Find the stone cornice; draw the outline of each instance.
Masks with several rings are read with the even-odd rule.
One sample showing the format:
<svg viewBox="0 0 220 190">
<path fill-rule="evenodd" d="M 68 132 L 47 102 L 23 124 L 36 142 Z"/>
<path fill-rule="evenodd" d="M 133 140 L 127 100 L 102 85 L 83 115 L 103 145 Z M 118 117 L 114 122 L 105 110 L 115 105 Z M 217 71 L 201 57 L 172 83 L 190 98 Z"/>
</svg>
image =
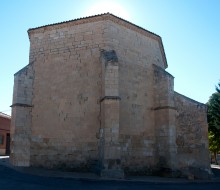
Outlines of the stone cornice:
<svg viewBox="0 0 220 190">
<path fill-rule="evenodd" d="M 155 70 L 158 70 L 171 77 L 174 78 L 174 76 L 169 73 L 165 70 L 158 66 L 154 64 L 151 65 L 153 66 Z"/>
<path fill-rule="evenodd" d="M 162 55 L 165 68 L 167 68 L 167 62 L 165 53 L 161 37 L 158 35 L 147 30 L 128 21 L 109 13 L 104 13 L 106 14 L 94 15 L 96 16 L 85 17 L 77 19 L 64 22 L 56 23 L 29 29 L 28 31 L 29 39 L 32 34 L 45 32 L 46 31 L 54 30 L 58 29 L 72 26 L 77 25 L 94 22 L 100 21 L 109 20 L 124 27 L 139 33 L 143 35 L 158 41 Z"/>
<path fill-rule="evenodd" d="M 33 107 L 33 105 L 26 104 L 20 103 L 15 103 L 10 106 L 11 107 L 17 107 L 15 106 L 22 107 Z"/>
<path fill-rule="evenodd" d="M 105 100 L 120 100 L 122 99 L 118 96 L 105 96 L 101 98 L 100 101 L 101 102 Z"/>
<path fill-rule="evenodd" d="M 166 109 L 170 109 L 177 110 L 177 108 L 172 106 L 162 106 L 158 107 L 152 108 L 152 110 L 157 110 Z"/>
</svg>

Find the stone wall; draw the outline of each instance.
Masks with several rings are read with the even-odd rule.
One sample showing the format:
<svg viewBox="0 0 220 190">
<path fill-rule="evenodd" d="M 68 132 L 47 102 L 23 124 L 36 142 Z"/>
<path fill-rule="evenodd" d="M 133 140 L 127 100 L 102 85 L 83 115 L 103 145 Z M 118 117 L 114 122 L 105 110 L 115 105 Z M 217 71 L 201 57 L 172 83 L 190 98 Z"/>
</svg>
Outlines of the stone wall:
<svg viewBox="0 0 220 190">
<path fill-rule="evenodd" d="M 115 50 L 118 56 L 119 72 L 119 95 L 121 99 L 120 104 L 120 114 L 119 124 L 120 136 L 119 138 L 121 146 L 121 156 L 122 166 L 125 170 L 126 174 L 130 173 L 146 174 L 151 173 L 157 163 L 155 146 L 156 144 L 154 124 L 154 112 L 151 110 L 154 105 L 153 69 L 151 65 L 155 64 L 163 69 L 166 67 L 158 40 L 151 36 L 141 34 L 134 30 L 127 28 L 112 21 L 107 21 L 107 28 L 104 34 L 108 48 Z"/>
<path fill-rule="evenodd" d="M 156 164 L 155 155 L 155 132 L 153 127 L 154 123 L 154 114 L 152 110 L 154 97 L 153 78 L 153 73 L 152 64 L 155 64 L 162 68 L 166 68 L 166 63 L 161 52 L 161 46 L 157 38 L 159 37 L 152 34 L 143 35 L 125 27 L 117 24 L 114 20 L 99 21 L 72 26 L 70 24 L 60 28 L 54 27 L 51 31 L 46 27 L 35 33 L 35 31 L 29 31 L 31 45 L 30 50 L 30 60 L 35 62 L 34 66 L 35 74 L 33 105 L 35 105 L 33 109 L 32 127 L 31 160 L 33 165 L 42 165 L 52 167 L 66 166 L 74 168 L 84 166 L 88 169 L 88 160 L 98 160 L 98 148 L 97 144 L 99 141 L 96 137 L 100 127 L 100 109 L 99 100 L 102 95 L 102 89 L 100 51 L 103 49 L 107 51 L 114 49 L 118 57 L 119 72 L 118 77 L 118 85 L 112 95 L 118 92 L 121 99 L 120 103 L 119 124 L 120 126 L 119 137 L 122 150 L 122 166 L 131 173 Z M 105 84 L 111 87 L 115 84 Z M 60 164 L 56 163 L 58 159 Z"/>
<path fill-rule="evenodd" d="M 35 72 L 33 106 L 31 153 L 31 165 L 37 166 L 65 168 L 77 170 L 87 170 L 91 168 L 94 163 L 98 158 L 98 141 L 97 136 L 100 126 L 100 109 L 101 87 L 101 75 L 100 50 L 104 48 L 103 32 L 106 26 L 101 20 L 93 23 L 87 23 L 75 26 L 68 26 L 51 30 L 46 30 L 42 32 L 36 33 L 29 32 L 31 44 L 30 51 L 30 60 L 35 60 L 34 68 Z"/>
<path fill-rule="evenodd" d="M 206 105 L 200 103 L 186 97 L 180 94 L 175 92 L 175 105 L 177 109 L 176 122 L 176 134 L 177 154 L 178 166 L 180 171 L 185 175 L 192 175 L 198 178 L 207 178 L 210 173 L 211 175 L 210 165 L 208 145 L 208 132 L 207 119 L 206 121 L 207 115 L 207 109 Z"/>
<path fill-rule="evenodd" d="M 208 161 L 205 156 L 208 150 L 206 113 L 204 105 L 191 101 L 173 91 L 173 76 L 165 71 L 167 64 L 161 38 L 150 32 L 109 14 L 102 15 L 38 28 L 29 30 L 30 46 L 30 64 L 15 75 L 15 80 L 12 119 L 12 154 L 11 159 L 14 165 L 27 166 L 40 166 L 50 168 L 58 168 L 84 171 L 99 170 L 102 176 L 121 177 L 131 174 L 152 174 L 164 169 L 171 172 L 183 169 L 186 175 L 190 167 L 208 169 Z M 194 163 L 199 156 L 204 156 L 198 163 Z M 187 141 L 188 137 L 191 141 Z"/>
<path fill-rule="evenodd" d="M 34 65 L 30 64 L 18 72 L 14 76 L 14 82 L 13 101 L 12 108 L 11 131 L 11 149 L 10 160 L 14 166 L 30 166 L 30 149 L 31 127 L 32 102 L 33 90 L 33 85 L 34 75 L 33 66 Z"/>
</svg>

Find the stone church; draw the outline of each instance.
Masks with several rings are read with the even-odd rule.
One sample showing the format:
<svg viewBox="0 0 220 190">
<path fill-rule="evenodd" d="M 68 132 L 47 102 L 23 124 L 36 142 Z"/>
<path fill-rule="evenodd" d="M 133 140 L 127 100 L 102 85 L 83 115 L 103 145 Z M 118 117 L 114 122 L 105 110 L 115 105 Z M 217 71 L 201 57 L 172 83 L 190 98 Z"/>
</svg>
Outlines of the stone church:
<svg viewBox="0 0 220 190">
<path fill-rule="evenodd" d="M 206 113 L 206 106 L 174 91 L 174 77 L 164 70 L 168 67 L 161 37 L 149 31 L 109 13 L 28 29 L 30 43 L 29 64 L 14 75 L 14 88 L 12 110 L 11 133 L 11 153 L 10 160 L 13 165 L 27 167 L 32 166 L 59 169 L 67 169 L 73 171 L 88 171 L 97 172 L 102 176 L 121 178 L 126 175 L 153 175 L 161 174 L 173 176 L 192 176 L 198 178 L 204 178 L 211 174 L 209 159 Z"/>
</svg>

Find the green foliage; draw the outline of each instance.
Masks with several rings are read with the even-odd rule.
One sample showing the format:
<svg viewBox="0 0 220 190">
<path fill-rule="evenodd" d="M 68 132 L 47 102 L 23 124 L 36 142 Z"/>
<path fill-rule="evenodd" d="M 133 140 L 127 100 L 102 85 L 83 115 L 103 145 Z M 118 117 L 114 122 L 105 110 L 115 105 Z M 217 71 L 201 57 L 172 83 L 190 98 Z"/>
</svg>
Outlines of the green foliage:
<svg viewBox="0 0 220 190">
<path fill-rule="evenodd" d="M 212 152 L 216 152 L 216 153 L 220 151 L 220 138 L 216 137 L 214 133 L 210 131 L 209 132 L 209 137 L 208 135 L 209 141 L 209 150 Z"/>
<path fill-rule="evenodd" d="M 216 86 L 216 91 L 218 92 L 213 93 L 209 100 L 207 104 L 208 106 L 207 118 L 208 120 L 209 139 L 209 149 L 215 154 L 219 152 L 220 152 L 220 83 L 219 81 L 218 86 Z"/>
<path fill-rule="evenodd" d="M 207 116 L 209 127 L 209 131 L 212 131 L 215 135 L 219 135 L 220 138 L 220 82 L 218 85 L 219 87 L 216 87 L 216 91 L 218 92 L 213 93 L 209 100 L 207 104 L 208 106 L 208 112 Z"/>
<path fill-rule="evenodd" d="M 220 83 L 219 81 L 218 86 L 216 86 L 216 91 L 210 98 L 207 104 L 208 108 L 207 119 L 208 119 L 209 131 L 209 150 L 214 153 L 214 159 L 216 164 L 218 164 L 216 157 L 218 152 L 220 152 Z"/>
<path fill-rule="evenodd" d="M 220 92 L 220 83 L 219 81 L 218 86 L 216 86 L 216 90 L 219 94 Z"/>
</svg>

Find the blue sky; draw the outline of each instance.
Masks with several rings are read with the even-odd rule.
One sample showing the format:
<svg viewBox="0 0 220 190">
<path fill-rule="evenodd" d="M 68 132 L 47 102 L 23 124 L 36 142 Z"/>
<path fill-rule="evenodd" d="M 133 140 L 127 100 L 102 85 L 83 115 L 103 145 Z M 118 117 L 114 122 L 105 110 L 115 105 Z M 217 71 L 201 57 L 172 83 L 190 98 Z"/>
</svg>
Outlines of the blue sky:
<svg viewBox="0 0 220 190">
<path fill-rule="evenodd" d="M 13 86 L 13 74 L 28 64 L 29 48 L 29 41 L 27 33 L 28 29 L 44 25 L 78 18 L 106 12 L 110 12 L 131 22 L 155 33 L 162 37 L 168 64 L 167 71 L 175 77 L 174 84 L 174 89 L 178 92 L 203 103 L 207 102 L 211 94 L 215 91 L 215 87 L 220 79 L 220 0 L 110 0 L 107 1 L 101 0 L 3 0 L 0 3 L 0 61 L 1 66 L 0 73 L 0 111 L 10 115 L 11 113 L 9 106 L 12 104 Z"/>
</svg>

